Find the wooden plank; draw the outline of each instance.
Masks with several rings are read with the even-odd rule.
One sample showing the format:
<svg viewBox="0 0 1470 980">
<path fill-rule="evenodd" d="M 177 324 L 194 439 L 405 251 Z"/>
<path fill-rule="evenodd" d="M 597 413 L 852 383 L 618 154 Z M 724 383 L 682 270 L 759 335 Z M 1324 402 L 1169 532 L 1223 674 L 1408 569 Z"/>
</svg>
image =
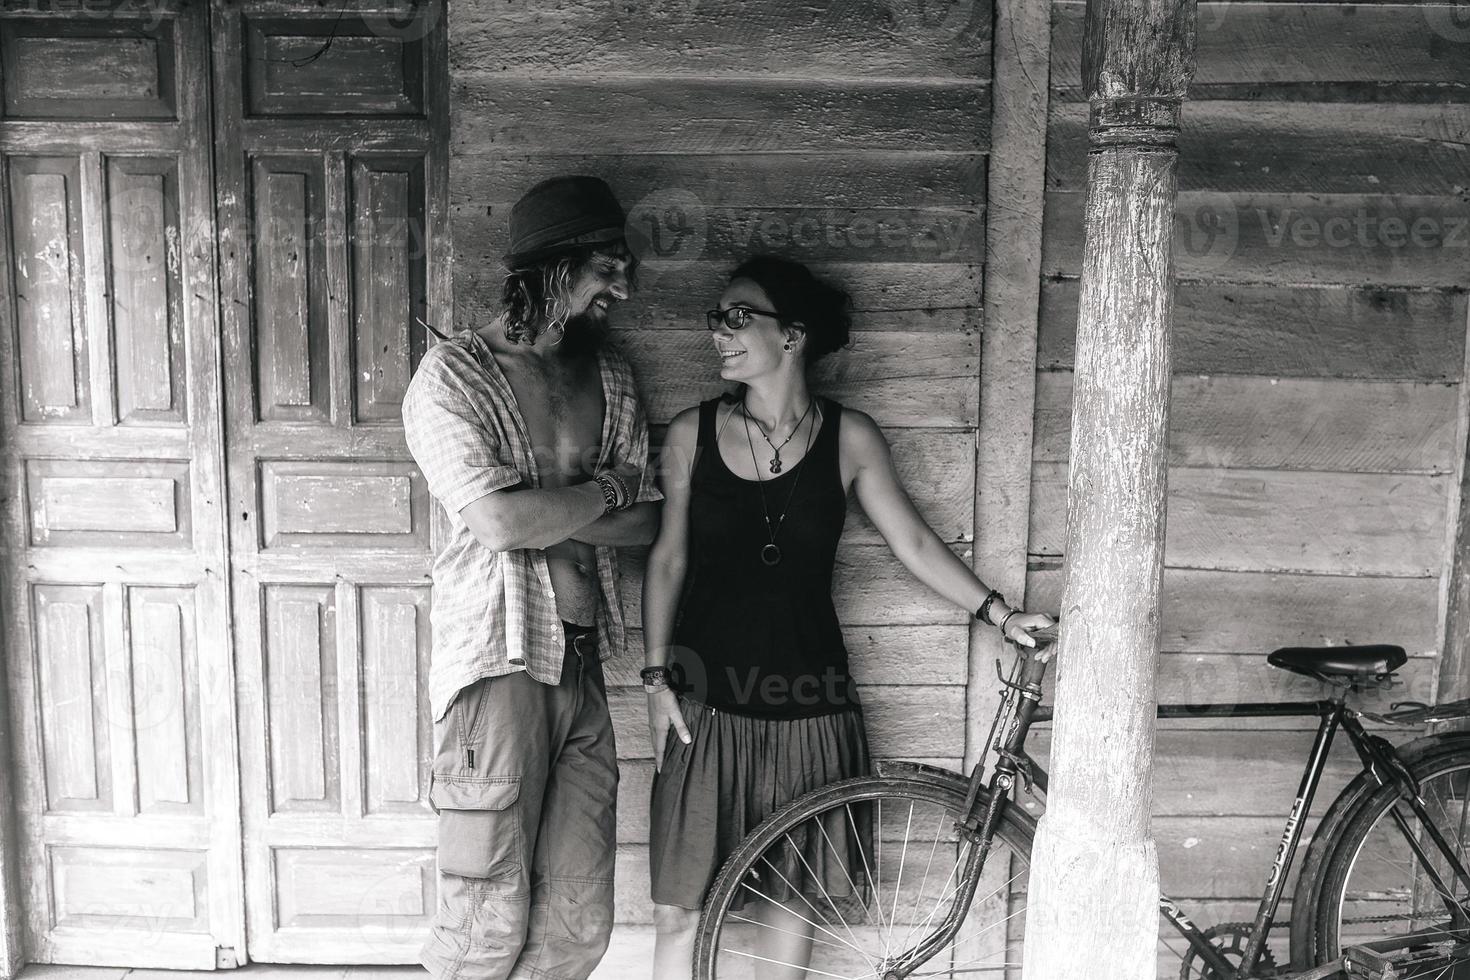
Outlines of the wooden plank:
<svg viewBox="0 0 1470 980">
<path fill-rule="evenodd" d="M 909 207 L 870 209 L 837 208 L 819 205 L 724 207 L 708 204 L 690 190 L 656 191 L 630 206 L 628 229 L 635 250 L 648 257 L 649 266 L 666 261 L 723 261 L 732 264 L 753 253 L 777 253 L 809 263 L 860 261 L 903 264 L 971 264 L 980 260 L 985 214 L 977 209 L 926 210 Z M 456 248 L 465 254 L 489 257 L 504 253 L 506 226 L 500 216 L 476 209 L 461 212 L 454 221 Z"/>
<path fill-rule="evenodd" d="M 811 262 L 813 273 L 847 290 L 852 298 L 855 328 L 863 331 L 956 332 L 980 329 L 981 310 L 974 300 L 980 273 L 979 264 L 840 262 Z M 631 300 L 614 309 L 611 318 L 617 329 L 697 330 L 704 328 L 704 312 L 716 304 L 736 263 L 732 260 L 660 261 L 640 266 L 638 287 Z M 482 324 L 497 315 L 502 281 L 499 254 L 470 257 L 461 247 L 454 280 L 456 327 Z"/>
<path fill-rule="evenodd" d="M 109 244 L 107 277 L 111 285 L 110 310 L 114 341 L 114 383 L 120 421 L 182 422 L 187 393 L 182 390 L 184 347 L 177 322 L 180 318 L 181 268 L 177 179 L 172 161 L 109 160 L 105 162 L 107 187 L 106 219 Z"/>
<path fill-rule="evenodd" d="M 967 642 L 967 628 L 961 624 L 938 626 L 845 626 L 843 630 L 852 676 L 870 685 L 964 685 L 968 676 L 962 654 Z M 608 685 L 642 689 L 638 671 L 644 665 L 642 629 L 630 629 L 626 656 L 603 663 Z"/>
<path fill-rule="evenodd" d="M 81 239 L 81 175 L 77 159 L 7 161 L 16 300 L 18 370 L 21 416 L 25 421 L 88 421 L 91 415 L 87 331 L 85 326 L 84 257 Z"/>
<path fill-rule="evenodd" d="M 271 790 L 269 806 L 274 813 L 304 808 L 335 808 L 340 794 L 337 748 L 337 681 L 335 603 L 330 588 L 278 586 L 266 588 L 265 597 L 264 651 L 266 663 Z"/>
<path fill-rule="evenodd" d="M 183 7 L 176 23 L 180 44 L 178 106 L 183 123 L 177 168 L 180 226 L 194 230 L 179 242 L 180 291 L 178 316 L 187 337 L 180 388 L 192 398 L 185 411 L 191 446 L 192 521 L 199 574 L 192 592 L 194 622 L 189 624 L 200 703 L 197 720 L 201 773 L 197 793 L 206 812 L 209 937 L 213 963 L 219 969 L 244 963 L 246 917 L 243 886 L 238 707 L 235 698 L 219 693 L 236 691 L 236 654 L 229 610 L 228 520 L 221 364 L 220 295 L 216 275 L 219 259 L 214 171 L 215 136 L 210 109 L 210 12 L 204 4 Z"/>
<path fill-rule="evenodd" d="M 1362 472 L 1449 473 L 1452 469 L 1458 386 L 1435 383 L 1240 377 L 1195 377 L 1175 375 L 1172 384 L 1169 459 L 1170 465 Z M 1037 378 L 1035 460 L 1064 463 L 1070 455 L 1072 373 L 1043 371 Z"/>
<path fill-rule="evenodd" d="M 959 685 L 887 686 L 858 685 L 868 737 L 874 754 L 886 758 L 920 756 L 956 758 L 963 752 L 965 687 Z M 608 701 L 621 760 L 651 758 L 647 727 L 647 702 L 641 688 L 614 688 L 609 690 Z"/>
<path fill-rule="evenodd" d="M 361 588 L 362 634 L 361 658 L 364 694 L 362 729 L 364 737 L 365 813 L 421 813 L 427 805 L 428 773 L 435 753 L 427 695 L 427 677 L 430 643 L 429 587 L 370 586 Z"/>
<path fill-rule="evenodd" d="M 132 719 L 136 745 L 136 773 L 139 813 L 206 813 L 202 781 L 204 749 L 200 736 L 198 659 L 199 651 L 195 629 L 196 615 L 192 589 L 136 587 L 126 589 L 130 662 Z"/>
<path fill-rule="evenodd" d="M 1278 647 L 1378 643 L 1395 643 L 1416 655 L 1432 655 L 1438 649 L 1434 627 L 1437 592 L 1436 579 L 1212 571 L 1167 567 L 1164 575 L 1161 612 L 1161 649 L 1186 653 L 1235 653 L 1258 657 Z M 1028 594 L 1039 609 L 1058 610 L 1062 585 L 1061 568 L 1032 571 L 1028 577 Z"/>
<path fill-rule="evenodd" d="M 1437 576 L 1442 552 L 1448 478 L 1441 476 L 1299 472 L 1280 470 L 1222 470 L 1173 467 L 1170 471 L 1166 555 L 1167 567 L 1251 571 L 1296 571 L 1338 574 Z M 1037 463 L 1034 472 L 1029 552 L 1059 561 L 1065 531 L 1067 487 L 1065 463 Z"/>
<path fill-rule="evenodd" d="M 1447 102 L 1462 100 L 1470 73 L 1470 47 L 1452 42 L 1463 39 L 1463 25 L 1454 20 L 1453 8 L 1438 10 L 1414 5 L 1331 3 L 1217 3 L 1198 4 L 1198 70 L 1188 89 L 1188 100 L 1232 97 L 1256 100 Z M 1053 4 L 1052 73 L 1059 96 L 1080 98 L 1083 3 L 1067 0 Z"/>
<path fill-rule="evenodd" d="M 459 73 L 451 117 L 452 149 L 457 153 L 493 145 L 502 151 L 579 152 L 592 145 L 607 153 L 670 152 L 676 153 L 793 150 L 933 150 L 982 153 L 988 146 L 988 86 L 985 82 L 873 81 L 833 81 L 684 79 L 674 86 L 665 79 L 609 78 L 561 80 L 506 78 L 496 72 Z"/>
<path fill-rule="evenodd" d="M 1254 98 L 1248 101 L 1190 101 L 1186 108 L 1180 138 L 1180 190 L 1228 193 L 1280 193 L 1428 195 L 1443 194 L 1462 184 L 1470 162 L 1470 106 L 1438 104 L 1417 105 L 1264 101 Z M 1081 103 L 1053 104 L 1048 125 L 1047 187 L 1058 191 L 1084 189 L 1087 106 Z"/>
<path fill-rule="evenodd" d="M 1460 291 L 1181 282 L 1176 285 L 1176 312 L 1173 369 L 1176 374 L 1251 374 L 1281 377 L 1343 377 L 1458 382 L 1465 350 L 1466 294 Z M 1078 288 L 1076 279 L 1044 282 L 1042 291 L 1038 365 L 1049 370 L 1073 367 Z"/>
<path fill-rule="evenodd" d="M 907 572 L 886 546 L 843 543 L 839 545 L 834 571 L 833 599 L 840 622 L 847 628 L 871 625 L 958 625 L 967 622 L 967 614 L 943 600 Z M 647 549 L 629 548 L 619 550 L 625 615 L 629 626 L 641 626 L 642 566 Z M 971 554 L 965 545 L 951 545 L 952 550 L 967 561 Z"/>
<path fill-rule="evenodd" d="M 426 287 L 423 160 L 386 161 L 357 159 L 352 164 L 353 260 L 350 270 L 353 286 L 352 332 L 354 340 L 353 381 L 353 419 L 401 425 L 401 401 L 413 371 L 426 346 L 426 333 L 413 322 L 422 309 Z"/>
<path fill-rule="evenodd" d="M 44 751 L 37 761 L 44 767 L 47 810 L 110 810 L 113 802 L 111 764 L 112 748 L 108 727 L 107 685 L 102 634 L 102 588 L 94 586 L 33 586 L 39 717 L 37 723 Z"/>
<path fill-rule="evenodd" d="M 850 347 L 820 360 L 811 371 L 815 390 L 868 413 L 884 427 L 968 427 L 976 416 L 977 391 L 970 381 L 976 376 L 978 338 L 968 334 L 942 334 L 853 331 Z M 713 344 L 706 332 L 621 331 L 617 341 L 644 382 L 645 405 L 651 422 L 667 422 L 679 411 L 726 390 L 727 386 L 718 376 Z M 647 382 L 658 378 L 656 388 Z"/>
<path fill-rule="evenodd" d="M 810 79 L 893 77 L 987 79 L 989 74 L 991 4 L 982 2 L 935 6 L 920 0 L 899 0 L 877 9 L 833 0 L 812 0 L 777 6 L 746 0 L 709 6 L 671 3 L 614 6 L 597 0 L 563 0 L 534 8 L 463 6 L 452 9 L 451 68 L 457 72 L 496 71 L 510 76 L 617 75 L 741 76 L 774 74 Z"/>
<path fill-rule="evenodd" d="M 252 224 L 255 240 L 253 270 L 256 278 L 253 342 L 257 359 L 258 409 L 260 419 L 311 420 L 326 418 L 329 410 L 327 330 L 309 328 L 325 324 L 326 241 L 316 230 L 325 226 L 325 176 L 320 160 L 278 161 L 254 160 Z"/>
<path fill-rule="evenodd" d="M 1248 816 L 1273 817 L 1284 822 L 1299 785 L 1315 730 L 1214 731 L 1174 728 L 1161 724 L 1156 734 L 1153 814 L 1157 816 Z M 1335 740 L 1317 796 L 1324 807 L 1362 768 L 1346 738 Z M 1044 764 L 1049 752 L 1051 731 L 1039 728 L 1028 743 L 1028 752 Z M 1248 780 L 1249 791 L 1242 791 L 1242 780 Z"/>
<path fill-rule="evenodd" d="M 688 192 L 710 207 L 940 208 L 978 209 L 984 204 L 986 157 L 980 153 L 938 154 L 905 150 L 850 153 L 813 151 L 724 154 L 637 153 L 633 154 L 506 152 L 465 146 L 451 161 L 452 181 L 450 202 L 456 210 L 508 207 L 528 188 L 543 179 L 569 173 L 595 173 L 609 182 L 625 205 L 636 211 L 635 202 L 676 189 Z"/>
<path fill-rule="evenodd" d="M 975 476 L 974 438 L 970 433 L 962 431 L 936 431 L 920 429 L 893 429 L 888 437 L 899 477 L 928 524 L 946 541 L 969 541 L 973 539 L 974 520 L 972 499 Z M 844 538 L 850 543 L 882 543 L 883 539 L 866 515 L 854 495 L 850 499 Z"/>
<path fill-rule="evenodd" d="M 1212 277 L 1242 281 L 1306 284 L 1379 285 L 1423 287 L 1470 287 L 1470 202 L 1450 195 L 1335 195 L 1327 197 L 1273 193 L 1228 194 L 1212 191 L 1187 191 L 1178 195 L 1174 257 L 1180 278 Z M 1048 192 L 1045 209 L 1046 232 L 1042 271 L 1048 276 L 1077 276 L 1081 267 L 1083 194 L 1077 192 Z"/>
<path fill-rule="evenodd" d="M 946 541 L 972 541 L 973 515 L 970 500 L 974 483 L 974 461 L 973 436 L 964 431 L 905 428 L 886 430 L 884 434 L 891 447 L 898 476 L 926 521 Z M 849 543 L 881 544 L 884 540 L 864 512 L 855 495 L 849 495 L 844 539 Z M 666 426 L 657 426 L 652 430 L 653 464 L 658 474 L 662 476 L 663 459 L 658 454 Z"/>
<path fill-rule="evenodd" d="M 972 504 L 977 537 L 972 565 L 984 583 L 1001 590 L 1015 609 L 1028 606 L 1026 562 L 1031 483 L 1029 459 L 1033 436 L 1043 223 L 1042 212 L 1048 133 L 1037 121 L 1047 117 L 1050 87 L 1048 71 L 1051 33 L 1049 5 L 1017 0 L 1001 0 L 997 3 L 992 147 L 987 192 L 995 206 L 989 214 L 985 254 L 984 319 L 990 326 L 983 334 Z M 992 662 L 1004 652 L 1004 642 L 997 632 L 971 622 L 967 670 L 972 685 L 987 687 Z M 994 706 L 990 697 L 977 693 L 975 709 L 966 712 L 966 765 L 974 765 L 988 753 L 986 721 Z"/>
</svg>

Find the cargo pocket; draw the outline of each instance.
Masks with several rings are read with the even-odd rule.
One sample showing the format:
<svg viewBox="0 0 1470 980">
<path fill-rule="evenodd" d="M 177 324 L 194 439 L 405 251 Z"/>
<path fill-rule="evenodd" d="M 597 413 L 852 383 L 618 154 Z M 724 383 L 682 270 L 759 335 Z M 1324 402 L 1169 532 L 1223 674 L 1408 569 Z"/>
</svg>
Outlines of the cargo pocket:
<svg viewBox="0 0 1470 980">
<path fill-rule="evenodd" d="M 475 879 L 501 879 L 519 876 L 523 869 L 521 811 L 518 801 L 521 783 L 520 776 L 471 777 L 437 772 L 431 775 L 430 801 L 438 813 L 438 867 L 441 872 Z"/>
</svg>

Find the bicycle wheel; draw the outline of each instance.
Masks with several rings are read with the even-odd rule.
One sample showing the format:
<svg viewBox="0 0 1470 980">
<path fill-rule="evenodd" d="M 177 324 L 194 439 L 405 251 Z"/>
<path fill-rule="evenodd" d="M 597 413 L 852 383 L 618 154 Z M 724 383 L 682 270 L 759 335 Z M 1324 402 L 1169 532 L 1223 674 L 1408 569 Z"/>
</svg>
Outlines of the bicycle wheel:
<svg viewBox="0 0 1470 980">
<path fill-rule="evenodd" d="M 961 896 L 963 871 L 975 845 L 960 838 L 954 827 L 963 810 L 967 781 L 953 773 L 921 766 L 884 766 L 881 774 L 838 782 L 803 796 L 760 825 L 727 861 L 707 898 L 697 937 L 694 975 L 697 980 L 786 980 L 790 978 L 882 978 L 885 964 L 936 932 Z M 1029 818 L 1012 810 L 1002 821 L 973 898 L 953 942 L 911 974 L 915 977 L 1019 977 L 1032 826 Z"/>
<path fill-rule="evenodd" d="M 1319 832 L 1322 860 L 1304 866 L 1306 894 L 1315 896 L 1292 940 L 1309 944 L 1305 951 L 1296 951 L 1296 962 L 1315 966 L 1337 958 L 1346 947 L 1424 933 L 1447 942 L 1466 935 L 1463 918 L 1457 927 L 1451 918 L 1450 907 L 1470 901 L 1470 884 L 1458 878 L 1431 839 L 1431 829 L 1406 805 L 1400 803 L 1395 785 L 1378 786 L 1375 780 L 1364 776 L 1344 793 L 1343 804 L 1325 818 Z M 1456 853 L 1463 866 L 1470 866 L 1470 740 L 1452 738 L 1433 741 L 1419 752 L 1403 753 L 1434 826 Z M 1470 969 L 1457 966 L 1451 974 L 1443 961 L 1422 970 L 1425 977 L 1470 977 Z M 1411 839 L 1433 858 L 1430 863 L 1439 883 L 1416 857 Z"/>
</svg>

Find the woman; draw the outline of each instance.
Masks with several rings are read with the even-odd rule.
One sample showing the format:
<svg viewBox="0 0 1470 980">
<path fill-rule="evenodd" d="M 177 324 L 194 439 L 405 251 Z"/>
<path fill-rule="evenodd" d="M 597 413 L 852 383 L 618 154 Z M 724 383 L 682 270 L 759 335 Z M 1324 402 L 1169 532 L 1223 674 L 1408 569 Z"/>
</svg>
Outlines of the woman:
<svg viewBox="0 0 1470 980">
<path fill-rule="evenodd" d="M 886 440 L 870 416 L 809 393 L 807 366 L 848 342 L 848 296 L 819 282 L 799 262 L 756 256 L 737 268 L 708 320 L 724 379 L 742 384 L 737 393 L 681 412 L 668 428 L 664 450 L 664 505 L 661 529 L 649 556 L 643 600 L 649 721 L 656 766 L 650 825 L 650 860 L 656 927 L 655 980 L 688 980 L 699 907 L 716 872 L 744 835 L 786 801 L 828 782 L 869 772 L 869 756 L 863 720 L 831 596 L 832 572 L 850 490 L 899 560 L 927 586 L 1027 646 L 1035 645 L 1027 631 L 1051 624 L 1050 617 L 1013 610 L 971 572 L 924 522 L 899 482 Z M 807 963 L 812 929 L 807 919 L 770 901 L 753 910 L 773 963 Z M 762 980 L 801 976 L 803 971 L 762 964 Z"/>
</svg>

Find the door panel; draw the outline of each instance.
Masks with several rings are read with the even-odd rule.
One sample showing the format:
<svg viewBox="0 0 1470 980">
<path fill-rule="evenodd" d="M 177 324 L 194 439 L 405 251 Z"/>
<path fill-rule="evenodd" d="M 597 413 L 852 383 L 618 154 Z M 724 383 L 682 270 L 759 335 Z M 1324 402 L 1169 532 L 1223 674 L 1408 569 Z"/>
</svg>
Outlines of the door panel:
<svg viewBox="0 0 1470 980">
<path fill-rule="evenodd" d="M 0 361 L 5 373 L 0 419 L 4 442 L 4 655 L 11 700 L 22 895 L 28 956 L 38 962 L 198 968 L 236 965 L 245 950 L 234 690 L 228 614 L 210 133 L 206 101 L 208 24 L 200 6 L 163 3 L 69 16 L 13 6 L 0 13 L 3 108 L 0 132 Z"/>
<path fill-rule="evenodd" d="M 221 198 L 224 328 L 234 595 L 240 687 L 246 873 L 251 958 L 273 962 L 412 963 L 434 905 L 434 819 L 426 797 L 432 749 L 426 692 L 431 515 L 430 497 L 401 437 L 401 398 L 427 339 L 414 318 L 448 322 L 448 294 L 429 269 L 448 269 L 443 201 L 446 142 L 442 3 L 420 5 L 414 17 L 357 3 L 346 14 L 327 5 L 276 0 L 259 16 L 222 1 L 215 4 L 216 115 L 219 121 L 221 184 L 240 191 Z"/>
</svg>

